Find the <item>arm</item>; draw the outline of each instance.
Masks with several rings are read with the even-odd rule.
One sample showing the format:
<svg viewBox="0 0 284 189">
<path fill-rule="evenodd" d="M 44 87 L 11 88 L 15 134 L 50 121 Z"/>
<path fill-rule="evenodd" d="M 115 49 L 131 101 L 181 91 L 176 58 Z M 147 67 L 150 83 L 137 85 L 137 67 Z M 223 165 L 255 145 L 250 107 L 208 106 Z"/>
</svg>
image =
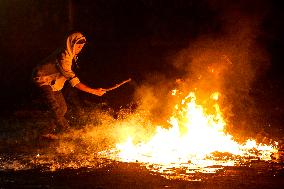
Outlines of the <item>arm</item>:
<svg viewBox="0 0 284 189">
<path fill-rule="evenodd" d="M 76 87 L 76 88 L 82 91 L 93 94 L 99 96 L 101 96 L 105 94 L 106 92 L 106 90 L 101 88 L 94 89 L 89 87 L 84 84 L 80 82 L 74 86 Z"/>
<path fill-rule="evenodd" d="M 57 66 L 62 75 L 66 77 L 66 79 L 68 79 L 72 87 L 75 87 L 80 90 L 85 92 L 93 94 L 98 96 L 102 96 L 106 92 L 105 90 L 100 88 L 96 89 L 91 88 L 80 82 L 79 78 L 78 78 L 72 70 L 71 68 L 72 66 L 72 61 L 73 57 L 71 57 L 66 51 L 62 53 L 58 61 L 58 65 Z"/>
<path fill-rule="evenodd" d="M 73 57 L 66 52 L 62 52 L 58 58 L 57 61 L 57 67 L 61 74 L 69 80 L 75 77 L 76 77 L 75 73 L 73 72 L 71 68 L 72 66 L 72 61 L 74 57 Z"/>
</svg>

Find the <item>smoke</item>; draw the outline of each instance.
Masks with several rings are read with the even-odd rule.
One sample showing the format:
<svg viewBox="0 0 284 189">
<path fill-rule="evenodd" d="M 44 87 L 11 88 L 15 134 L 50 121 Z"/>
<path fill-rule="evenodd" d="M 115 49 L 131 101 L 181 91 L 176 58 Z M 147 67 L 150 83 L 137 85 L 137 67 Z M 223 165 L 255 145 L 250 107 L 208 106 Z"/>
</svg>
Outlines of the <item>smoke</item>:
<svg viewBox="0 0 284 189">
<path fill-rule="evenodd" d="M 56 149 L 58 153 L 63 154 L 71 154 L 75 152 L 78 154 L 85 154 L 87 155 L 100 152 L 114 147 L 117 143 L 121 143 L 126 141 L 128 137 L 132 137 L 134 142 L 144 141 L 151 137 L 151 133 L 154 133 L 154 129 L 155 129 L 152 125 L 151 121 L 148 120 L 148 113 L 143 109 L 139 108 L 133 111 L 128 108 L 121 109 L 117 114 L 117 116 L 113 117 L 113 112 L 110 110 L 104 110 L 99 107 L 95 108 L 95 107 L 90 109 L 86 118 L 79 118 L 84 119 L 84 126 L 80 129 L 75 128 L 61 135 L 60 136 L 59 144 Z"/>
<path fill-rule="evenodd" d="M 144 112 L 145 119 L 147 119 L 155 125 L 161 125 L 166 126 L 165 123 L 171 114 L 174 106 L 173 98 L 171 94 L 171 90 L 175 87 L 175 81 L 171 80 L 161 73 L 152 73 L 147 76 L 147 80 L 141 85 L 137 87 L 134 95 L 134 100 L 138 105 L 137 111 Z"/>
<path fill-rule="evenodd" d="M 152 73 L 148 75 L 146 81 L 138 87 L 135 93 L 135 100 L 138 104 L 138 109 L 147 111 L 147 119 L 157 124 L 161 124 L 168 119 L 172 112 L 173 108 L 177 101 L 171 95 L 171 89 L 178 89 L 185 95 L 194 90 L 198 98 L 198 103 L 202 104 L 206 106 L 207 100 L 213 92 L 219 91 L 221 94 L 220 102 L 226 119 L 228 123 L 228 130 L 240 133 L 240 129 L 253 132 L 261 127 L 259 111 L 256 109 L 255 102 L 252 95 L 254 89 L 253 86 L 259 77 L 269 68 L 270 62 L 269 57 L 261 41 L 261 37 L 263 34 L 262 28 L 263 21 L 268 10 L 269 5 L 265 2 L 253 1 L 248 2 L 246 1 L 228 2 L 224 1 L 208 1 L 207 4 L 215 14 L 213 23 L 205 23 L 212 26 L 217 26 L 211 31 L 200 31 L 197 39 L 188 41 L 188 47 L 181 50 L 174 54 L 170 55 L 169 62 L 175 68 L 177 72 L 186 73 L 179 78 L 170 78 L 161 73 Z"/>
<path fill-rule="evenodd" d="M 221 26 L 219 31 L 214 33 L 201 35 L 198 39 L 189 42 L 189 46 L 176 54 L 172 60 L 173 65 L 179 70 L 187 71 L 184 79 L 185 85 L 185 91 L 191 90 L 195 90 L 201 99 L 208 97 L 213 92 L 217 91 L 221 92 L 222 96 L 223 109 L 228 120 L 233 124 L 238 126 L 230 129 L 234 131 L 244 127 L 249 131 L 248 127 L 259 124 L 251 122 L 256 119 L 258 112 L 255 107 L 251 94 L 254 82 L 256 82 L 258 77 L 266 71 L 269 66 L 269 57 L 259 40 L 261 34 L 261 27 L 262 21 L 265 15 L 265 10 L 262 5 L 258 5 L 252 12 L 246 10 L 246 8 L 252 4 L 243 2 L 237 5 L 225 3 L 215 4 L 211 2 L 212 8 L 219 12 L 217 21 Z"/>
</svg>

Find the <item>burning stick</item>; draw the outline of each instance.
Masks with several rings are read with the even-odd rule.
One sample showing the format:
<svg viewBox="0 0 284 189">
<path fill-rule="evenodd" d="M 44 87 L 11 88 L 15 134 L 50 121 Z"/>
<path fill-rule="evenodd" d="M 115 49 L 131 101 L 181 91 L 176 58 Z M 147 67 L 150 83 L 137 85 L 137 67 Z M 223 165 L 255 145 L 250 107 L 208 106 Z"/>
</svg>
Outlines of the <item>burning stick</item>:
<svg viewBox="0 0 284 189">
<path fill-rule="evenodd" d="M 131 81 L 131 78 L 129 78 L 129 79 L 115 85 L 115 86 L 105 89 L 105 91 L 110 91 L 115 89 L 126 83 Z"/>
</svg>

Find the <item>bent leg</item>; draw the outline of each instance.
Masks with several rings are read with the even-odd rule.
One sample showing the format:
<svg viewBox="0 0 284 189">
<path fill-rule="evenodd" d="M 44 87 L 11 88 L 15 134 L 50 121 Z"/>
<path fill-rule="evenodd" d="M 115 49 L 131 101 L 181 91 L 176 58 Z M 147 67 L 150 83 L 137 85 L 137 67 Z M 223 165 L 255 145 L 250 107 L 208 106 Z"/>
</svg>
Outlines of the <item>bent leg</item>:
<svg viewBox="0 0 284 189">
<path fill-rule="evenodd" d="M 52 131 L 59 132 L 68 128 L 69 126 L 68 122 L 67 121 L 64 116 L 67 111 L 67 106 L 64 98 L 61 92 L 59 91 L 52 91 L 52 88 L 49 86 L 41 86 L 42 93 L 51 112 L 52 116 L 52 121 L 56 126 L 55 130 Z"/>
</svg>

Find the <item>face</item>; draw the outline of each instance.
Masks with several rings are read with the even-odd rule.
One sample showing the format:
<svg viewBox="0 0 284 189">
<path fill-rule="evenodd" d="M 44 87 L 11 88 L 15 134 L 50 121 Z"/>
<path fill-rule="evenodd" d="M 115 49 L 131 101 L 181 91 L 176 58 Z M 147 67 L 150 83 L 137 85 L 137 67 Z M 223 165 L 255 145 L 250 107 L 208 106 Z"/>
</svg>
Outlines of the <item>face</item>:
<svg viewBox="0 0 284 189">
<path fill-rule="evenodd" d="M 74 51 L 76 55 L 78 55 L 84 46 L 86 44 L 75 44 L 74 47 Z"/>
</svg>

